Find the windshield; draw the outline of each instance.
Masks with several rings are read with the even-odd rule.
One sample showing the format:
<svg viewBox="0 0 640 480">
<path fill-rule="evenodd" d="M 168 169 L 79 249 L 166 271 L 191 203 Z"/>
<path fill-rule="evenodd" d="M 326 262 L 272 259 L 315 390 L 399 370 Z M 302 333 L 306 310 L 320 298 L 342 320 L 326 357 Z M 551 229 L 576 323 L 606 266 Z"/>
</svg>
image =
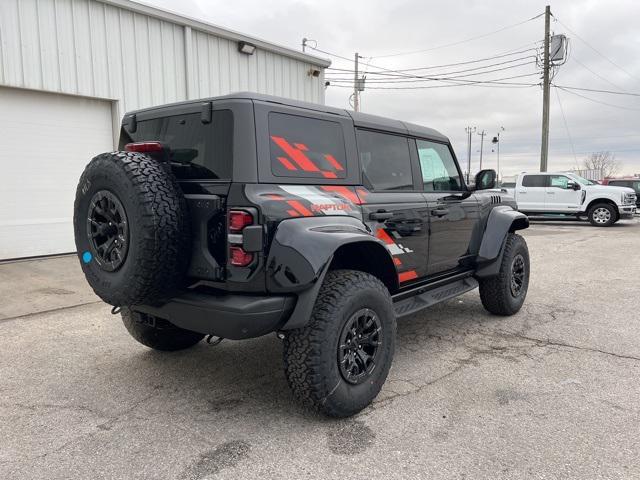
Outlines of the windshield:
<svg viewBox="0 0 640 480">
<path fill-rule="evenodd" d="M 568 174 L 568 175 L 582 185 L 592 185 L 596 184 L 595 182 L 584 178 L 578 175 L 571 173 L 572 174 Z"/>
</svg>

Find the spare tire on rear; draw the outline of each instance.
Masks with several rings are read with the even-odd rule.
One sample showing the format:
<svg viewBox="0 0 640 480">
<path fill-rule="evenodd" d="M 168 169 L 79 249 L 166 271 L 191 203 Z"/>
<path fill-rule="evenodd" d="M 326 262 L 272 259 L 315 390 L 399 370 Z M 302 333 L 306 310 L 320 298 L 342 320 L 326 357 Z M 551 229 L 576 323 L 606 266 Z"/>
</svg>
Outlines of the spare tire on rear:
<svg viewBox="0 0 640 480">
<path fill-rule="evenodd" d="M 157 303 L 172 296 L 183 286 L 190 257 L 190 226 L 186 201 L 172 173 L 160 163 L 144 154 L 129 152 L 113 152 L 99 155 L 92 159 L 81 176 L 74 205 L 74 225 L 75 241 L 82 268 L 88 282 L 98 296 L 106 302 L 115 306 Z"/>
</svg>

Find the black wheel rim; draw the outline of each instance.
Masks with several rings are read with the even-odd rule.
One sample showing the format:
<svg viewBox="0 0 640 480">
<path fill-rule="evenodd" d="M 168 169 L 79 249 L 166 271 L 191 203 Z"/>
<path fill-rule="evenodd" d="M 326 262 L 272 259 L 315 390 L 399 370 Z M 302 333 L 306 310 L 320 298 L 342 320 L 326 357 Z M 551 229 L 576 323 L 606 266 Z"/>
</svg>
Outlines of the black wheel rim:
<svg viewBox="0 0 640 480">
<path fill-rule="evenodd" d="M 526 274 L 525 269 L 525 263 L 524 258 L 521 254 L 517 254 L 514 258 L 512 262 L 511 271 L 511 292 L 514 297 L 518 297 L 521 293 L 523 289 Z"/>
<path fill-rule="evenodd" d="M 338 348 L 338 362 L 341 374 L 346 381 L 352 384 L 358 384 L 365 381 L 375 369 L 382 340 L 382 331 L 380 319 L 374 311 L 368 308 L 363 308 L 354 313 L 348 320 L 342 330 Z"/>
<path fill-rule="evenodd" d="M 127 255 L 129 240 L 128 223 L 124 208 L 118 198 L 108 190 L 101 190 L 94 194 L 89 205 L 87 221 L 87 235 L 93 251 L 93 257 L 103 270 L 112 272 L 118 270 L 122 265 Z"/>
</svg>

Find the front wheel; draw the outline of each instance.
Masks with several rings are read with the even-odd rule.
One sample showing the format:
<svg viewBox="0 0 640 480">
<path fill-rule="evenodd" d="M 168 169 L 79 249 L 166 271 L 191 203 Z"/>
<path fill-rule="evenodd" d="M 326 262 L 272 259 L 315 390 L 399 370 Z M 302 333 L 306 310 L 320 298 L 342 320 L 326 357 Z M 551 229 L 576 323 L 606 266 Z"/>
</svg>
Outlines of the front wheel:
<svg viewBox="0 0 640 480">
<path fill-rule="evenodd" d="M 332 417 L 347 417 L 353 415 L 369 405 L 379 392 L 386 379 L 393 357 L 395 345 L 396 320 L 389 291 L 379 279 L 364 272 L 349 270 L 336 270 L 328 272 L 320 291 L 309 323 L 306 327 L 290 331 L 284 341 L 284 361 L 286 378 L 294 394 L 303 404 Z"/>
<path fill-rule="evenodd" d="M 513 233 L 509 233 L 504 247 L 504 251 L 498 275 L 480 280 L 479 285 L 480 296 L 484 308 L 491 313 L 498 315 L 512 315 L 518 312 L 524 303 L 528 289 L 530 270 L 530 262 L 528 250 L 525 239 L 519 235 Z"/>
<path fill-rule="evenodd" d="M 613 225 L 617 221 L 618 217 L 617 211 L 612 205 L 605 203 L 601 203 L 595 205 L 589 210 L 588 215 L 589 220 L 592 225 L 601 227 L 605 227 Z"/>
</svg>

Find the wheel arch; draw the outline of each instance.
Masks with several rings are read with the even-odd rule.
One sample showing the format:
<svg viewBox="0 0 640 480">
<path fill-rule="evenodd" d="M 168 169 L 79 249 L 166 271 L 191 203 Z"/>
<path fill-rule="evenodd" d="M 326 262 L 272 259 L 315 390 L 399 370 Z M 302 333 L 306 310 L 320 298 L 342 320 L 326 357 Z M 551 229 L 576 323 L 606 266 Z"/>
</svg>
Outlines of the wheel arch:
<svg viewBox="0 0 640 480">
<path fill-rule="evenodd" d="M 325 276 L 332 269 L 344 268 L 363 271 L 379 278 L 392 294 L 399 288 L 396 271 L 391 255 L 379 239 L 375 238 L 361 221 L 352 217 L 337 217 L 311 217 L 286 220 L 279 225 L 272 242 L 267 261 L 267 272 L 266 285 L 269 292 L 294 293 L 298 296 L 292 315 L 281 329 L 301 328 L 306 325 L 310 317 L 312 309 Z"/>
<path fill-rule="evenodd" d="M 478 253 L 478 262 L 486 262 L 495 260 L 499 255 L 508 233 L 512 233 L 529 227 L 529 218 L 524 214 L 514 210 L 508 206 L 498 206 L 493 208 L 488 217 L 486 225 Z"/>
<path fill-rule="evenodd" d="M 397 272 L 392 259 L 385 247 L 376 241 L 365 240 L 363 241 L 356 241 L 344 244 L 337 248 L 333 255 L 329 270 L 346 269 L 359 270 L 377 277 L 387 288 L 391 294 L 397 291 L 399 287 Z"/>
<path fill-rule="evenodd" d="M 609 198 L 603 197 L 605 198 L 597 198 L 593 200 L 590 201 L 585 211 L 588 214 L 592 208 L 598 204 L 604 203 L 610 205 L 614 208 L 616 215 L 620 215 L 619 214 L 618 206 L 616 202 Z"/>
</svg>

